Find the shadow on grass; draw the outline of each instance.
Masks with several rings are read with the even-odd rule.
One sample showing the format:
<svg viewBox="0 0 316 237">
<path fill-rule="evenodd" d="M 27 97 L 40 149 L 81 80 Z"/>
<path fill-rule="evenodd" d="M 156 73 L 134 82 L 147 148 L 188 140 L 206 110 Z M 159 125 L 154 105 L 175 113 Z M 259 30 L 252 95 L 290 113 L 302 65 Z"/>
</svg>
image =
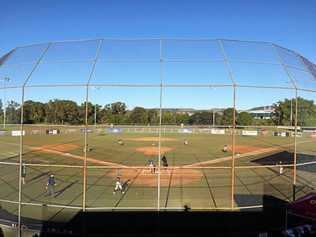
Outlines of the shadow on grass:
<svg viewBox="0 0 316 237">
<path fill-rule="evenodd" d="M 250 161 L 253 163 L 255 163 L 259 165 L 279 165 L 281 161 L 283 165 L 289 165 L 293 164 L 294 160 L 294 153 L 292 153 L 287 151 L 284 151 L 270 155 L 257 159 Z M 316 157 L 315 155 L 303 154 L 299 153 L 298 155 L 297 153 L 297 164 L 299 164 L 311 162 L 316 162 Z M 302 170 L 310 172 L 316 172 L 316 164 L 308 164 L 310 165 L 298 166 L 297 167 L 298 170 Z"/>
</svg>

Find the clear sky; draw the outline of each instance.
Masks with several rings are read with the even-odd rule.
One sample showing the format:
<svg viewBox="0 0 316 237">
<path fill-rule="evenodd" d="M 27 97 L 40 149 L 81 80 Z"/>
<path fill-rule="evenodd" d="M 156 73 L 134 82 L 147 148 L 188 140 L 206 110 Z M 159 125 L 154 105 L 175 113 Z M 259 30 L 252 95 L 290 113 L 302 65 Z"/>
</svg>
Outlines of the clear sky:
<svg viewBox="0 0 316 237">
<path fill-rule="evenodd" d="M 19 1 L 13 0 L 0 0 L 1 11 L 0 18 L 0 55 L 19 45 L 60 40 L 111 37 L 133 38 L 144 37 L 217 38 L 266 41 L 273 42 L 296 51 L 300 53 L 312 61 L 316 63 L 316 1 L 308 0 L 224 0 L 217 1 L 205 0 L 194 0 L 189 1 L 183 0 L 132 0 L 128 1 L 110 0 L 97 1 L 63 0 L 46 1 L 38 0 Z M 175 92 L 166 92 L 166 98 L 170 101 L 178 101 L 165 106 L 198 107 L 207 107 L 212 106 L 217 107 L 226 106 L 231 101 L 225 100 L 208 104 L 200 101 L 212 101 L 220 96 L 221 92 L 217 92 L 211 96 L 207 93 L 195 92 L 199 95 L 189 100 L 194 102 L 185 104 L 181 103 L 187 94 Z M 261 101 L 244 98 L 244 101 L 253 101 L 246 106 L 255 106 L 270 103 L 272 97 L 270 93 Z M 121 92 L 131 98 L 131 104 L 138 104 L 142 99 L 137 100 L 132 92 Z M 191 72 L 184 72 L 178 68 L 177 76 L 181 73 L 188 76 Z M 142 100 L 143 105 L 150 107 L 155 105 Z M 230 92 L 228 88 L 222 95 L 228 96 Z M 97 102 L 103 103 L 103 94 Z M 147 67 L 145 72 L 149 73 L 151 69 Z M 241 75 L 243 69 L 238 69 Z M 250 93 L 252 98 L 256 94 Z M 219 72 L 219 67 L 215 67 Z"/>
</svg>

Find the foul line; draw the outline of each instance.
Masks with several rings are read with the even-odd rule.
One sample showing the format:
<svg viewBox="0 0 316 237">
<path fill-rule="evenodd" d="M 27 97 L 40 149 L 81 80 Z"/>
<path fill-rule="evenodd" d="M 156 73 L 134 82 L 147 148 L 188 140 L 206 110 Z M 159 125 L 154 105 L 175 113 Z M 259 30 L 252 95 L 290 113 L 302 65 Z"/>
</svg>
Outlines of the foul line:
<svg viewBox="0 0 316 237">
<path fill-rule="evenodd" d="M 41 152 L 42 151 L 50 153 L 59 155 L 76 159 L 81 160 L 85 160 L 85 157 L 77 155 L 72 154 L 70 153 L 66 153 L 59 151 L 51 149 L 39 147 L 29 147 L 35 150 L 33 151 L 37 151 Z M 110 165 L 118 167 L 129 167 L 124 165 L 112 162 L 98 160 L 98 159 L 91 158 L 87 157 L 86 160 L 93 163 L 105 165 Z"/>
<path fill-rule="evenodd" d="M 266 153 L 274 153 L 282 151 L 284 151 L 286 147 L 288 147 L 294 145 L 294 143 L 290 143 L 290 144 L 279 146 L 281 147 L 274 147 L 264 148 L 254 151 L 246 153 L 244 153 L 234 157 L 235 160 L 238 159 L 250 156 L 263 154 Z M 232 155 L 229 156 L 206 161 L 194 163 L 193 164 L 182 166 L 185 167 L 197 167 L 205 165 L 212 164 L 220 163 L 225 161 L 229 161 L 232 159 Z M 315 141 L 300 141 L 302 142 L 297 142 L 297 144 L 308 143 L 313 142 Z"/>
<path fill-rule="evenodd" d="M 277 152 L 282 150 L 279 148 L 264 148 L 259 150 L 246 153 L 240 154 L 239 156 L 235 156 L 235 160 L 236 159 L 247 157 L 249 156 L 261 154 L 271 152 Z M 232 159 L 232 155 L 230 156 L 224 157 L 211 160 L 200 162 L 195 163 L 188 165 L 183 166 L 186 167 L 192 167 L 201 166 L 209 164 L 213 164 L 220 163 L 225 161 L 229 161 Z"/>
</svg>

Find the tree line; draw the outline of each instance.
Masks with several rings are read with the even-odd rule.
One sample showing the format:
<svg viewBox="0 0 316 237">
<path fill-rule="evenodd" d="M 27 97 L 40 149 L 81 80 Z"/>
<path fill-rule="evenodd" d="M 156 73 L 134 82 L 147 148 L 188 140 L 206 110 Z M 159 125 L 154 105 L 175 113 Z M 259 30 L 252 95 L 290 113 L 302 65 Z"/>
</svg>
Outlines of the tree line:
<svg viewBox="0 0 316 237">
<path fill-rule="evenodd" d="M 131 110 L 127 110 L 127 105 L 123 102 L 116 102 L 107 104 L 104 106 L 97 104 L 88 103 L 86 107 L 86 103 L 77 104 L 75 101 L 54 99 L 46 103 L 29 100 L 24 102 L 23 117 L 24 124 L 55 124 L 74 125 L 85 124 L 86 114 L 86 110 L 88 124 L 114 124 L 118 125 L 122 124 L 129 125 L 158 125 L 160 121 L 160 113 L 159 109 L 149 109 L 141 107 L 136 107 Z M 163 109 L 161 120 L 163 124 L 170 125 L 178 125 L 182 124 L 189 125 L 231 125 L 233 121 L 234 108 L 227 108 L 219 112 L 202 111 L 191 113 L 174 110 L 167 110 Z M 245 126 L 254 125 L 294 125 L 296 115 L 295 106 L 295 100 L 285 99 L 286 100 L 276 102 L 273 106 L 274 110 L 271 119 L 255 119 L 252 115 L 247 112 L 236 112 L 236 124 Z M 298 98 L 298 112 L 297 117 L 299 126 L 316 126 L 316 106 L 312 100 L 307 100 L 302 98 Z M 5 107 L 0 99 L 0 120 L 2 124 L 4 113 L 4 106 L 6 113 L 6 124 L 16 124 L 20 123 L 21 105 L 14 101 L 9 101 Z"/>
</svg>

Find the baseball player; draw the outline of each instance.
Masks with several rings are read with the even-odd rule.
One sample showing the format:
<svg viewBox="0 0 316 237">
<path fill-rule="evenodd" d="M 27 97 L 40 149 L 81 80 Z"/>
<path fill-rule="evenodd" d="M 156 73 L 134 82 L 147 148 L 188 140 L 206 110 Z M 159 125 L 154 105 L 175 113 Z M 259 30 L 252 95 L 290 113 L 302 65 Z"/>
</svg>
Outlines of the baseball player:
<svg viewBox="0 0 316 237">
<path fill-rule="evenodd" d="M 149 165 L 148 165 L 150 169 L 150 171 L 152 174 L 155 173 L 155 165 L 153 161 L 151 159 L 149 162 Z"/>
<path fill-rule="evenodd" d="M 123 195 L 125 193 L 123 189 L 122 184 L 119 176 L 118 178 L 117 176 L 115 186 L 113 193 L 114 194 L 116 194 L 117 191 L 120 191 Z"/>
<path fill-rule="evenodd" d="M 47 184 L 46 187 L 48 193 L 49 194 L 47 195 L 54 196 L 55 192 L 55 188 L 56 184 L 55 178 L 53 174 L 51 174 L 48 178 Z"/>
<path fill-rule="evenodd" d="M 125 181 L 122 185 L 122 192 L 125 193 L 128 187 L 130 180 Z"/>
<path fill-rule="evenodd" d="M 279 173 L 281 176 L 284 172 L 284 167 L 282 165 L 282 161 L 280 161 L 279 164 Z"/>
<path fill-rule="evenodd" d="M 124 141 L 123 143 L 122 139 L 118 139 L 118 144 L 120 145 L 124 145 Z"/>
<path fill-rule="evenodd" d="M 26 173 L 26 165 L 24 161 L 22 164 L 21 174 L 22 182 L 23 186 L 26 182 L 25 183 Z"/>
<path fill-rule="evenodd" d="M 163 155 L 163 157 L 161 159 L 162 163 L 164 168 L 167 168 L 168 167 L 168 163 L 167 159 L 165 155 Z"/>
<path fill-rule="evenodd" d="M 88 152 L 92 151 L 92 148 L 88 146 L 90 145 L 87 144 L 84 149 L 84 152 Z"/>
<path fill-rule="evenodd" d="M 228 150 L 228 145 L 224 145 L 223 149 L 222 150 L 223 152 L 227 152 Z"/>
<path fill-rule="evenodd" d="M 22 180 L 22 184 L 25 184 L 26 171 L 26 167 L 25 162 L 22 162 L 21 176 Z"/>
<path fill-rule="evenodd" d="M 184 145 L 188 145 L 189 144 L 187 139 L 184 140 Z"/>
</svg>

